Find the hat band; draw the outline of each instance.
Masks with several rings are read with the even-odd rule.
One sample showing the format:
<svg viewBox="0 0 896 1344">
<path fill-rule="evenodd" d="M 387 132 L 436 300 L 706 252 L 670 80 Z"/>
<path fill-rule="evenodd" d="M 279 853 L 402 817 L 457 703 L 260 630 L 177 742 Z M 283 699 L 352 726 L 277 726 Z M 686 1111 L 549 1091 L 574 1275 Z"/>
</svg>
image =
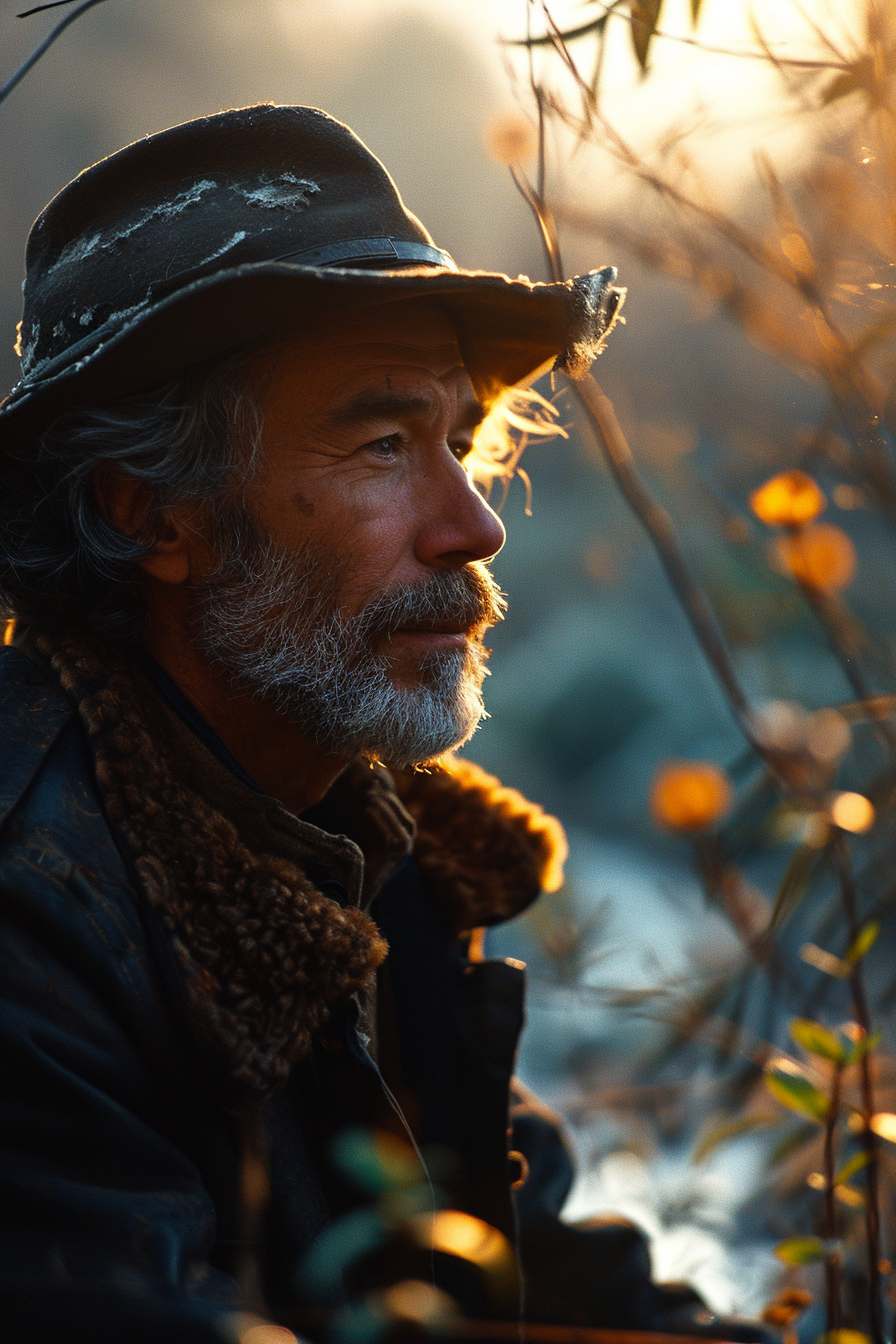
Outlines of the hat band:
<svg viewBox="0 0 896 1344">
<path fill-rule="evenodd" d="M 430 245 L 391 239 L 387 236 L 345 240 L 324 246 L 297 250 L 262 260 L 261 265 L 290 260 L 309 267 L 334 267 L 352 262 L 356 263 L 389 261 L 400 264 L 429 264 L 458 273 L 458 266 L 449 253 Z M 39 374 L 35 368 L 12 389 L 8 400 L 17 399 L 42 382 L 57 376 L 59 370 L 93 349 L 97 342 L 98 332 L 92 332 L 54 357 L 38 362 Z M 151 285 L 145 301 L 128 311 L 129 315 L 169 296 L 176 290 L 204 277 L 196 270 L 188 270 Z"/>
<path fill-rule="evenodd" d="M 426 263 L 457 271 L 457 266 L 450 254 L 430 245 L 396 240 L 386 237 L 370 237 L 345 240 L 324 246 L 308 248 L 279 255 L 271 260 L 291 260 L 303 265 L 314 266 L 334 266 L 349 262 L 391 260 Z"/>
</svg>

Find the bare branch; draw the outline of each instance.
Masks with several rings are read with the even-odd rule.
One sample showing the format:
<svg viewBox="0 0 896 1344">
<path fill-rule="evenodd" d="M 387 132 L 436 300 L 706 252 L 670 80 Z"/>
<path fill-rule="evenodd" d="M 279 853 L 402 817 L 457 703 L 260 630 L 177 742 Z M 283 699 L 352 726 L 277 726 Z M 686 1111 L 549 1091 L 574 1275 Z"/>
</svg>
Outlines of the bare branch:
<svg viewBox="0 0 896 1344">
<path fill-rule="evenodd" d="M 0 89 L 0 103 L 2 103 L 36 64 L 66 28 L 74 22 L 84 13 L 105 0 L 84 0 L 81 4 L 62 19 L 13 75 Z M 22 13 L 19 17 L 38 12 L 42 9 L 56 7 L 56 4 L 47 4 Z M 57 0 L 57 3 L 67 3 L 69 0 Z"/>
<path fill-rule="evenodd" d="M 770 60 L 778 69 L 817 71 L 840 70 L 845 71 L 851 68 L 848 59 L 838 52 L 835 59 L 788 58 L 776 55 L 767 49 L 763 39 L 759 39 L 762 49 L 757 51 L 749 48 L 726 47 L 709 44 L 696 37 L 668 32 L 658 28 L 652 33 L 655 38 L 690 46 L 708 54 L 760 61 L 766 63 Z M 535 38 L 529 35 L 520 39 L 502 39 L 503 45 L 532 47 L 537 46 L 555 46 L 558 37 L 564 40 L 576 40 L 598 30 L 597 25 L 614 13 L 625 22 L 632 23 L 631 16 L 619 12 L 616 4 L 608 4 L 599 19 L 566 32 L 561 32 L 552 18 L 548 16 L 551 31 Z"/>
<path fill-rule="evenodd" d="M 667 575 L 703 650 L 725 692 L 742 732 L 760 756 L 768 755 L 763 745 L 755 740 L 750 705 L 733 665 L 713 611 L 690 571 L 668 514 L 651 496 L 640 477 L 611 402 L 591 374 L 580 381 L 570 382 L 570 386 L 583 408 L 601 447 L 605 460 L 630 507 L 652 541 Z"/>
</svg>

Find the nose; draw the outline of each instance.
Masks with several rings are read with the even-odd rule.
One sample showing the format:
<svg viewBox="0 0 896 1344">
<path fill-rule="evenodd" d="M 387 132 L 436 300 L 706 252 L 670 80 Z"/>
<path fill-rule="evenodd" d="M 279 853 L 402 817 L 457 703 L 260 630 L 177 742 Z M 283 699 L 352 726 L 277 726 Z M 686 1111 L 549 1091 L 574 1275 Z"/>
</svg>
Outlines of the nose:
<svg viewBox="0 0 896 1344">
<path fill-rule="evenodd" d="M 458 568 L 468 563 L 489 559 L 502 549 L 506 538 L 506 532 L 501 520 L 476 488 L 460 461 L 450 452 L 442 470 L 438 474 L 438 481 L 431 481 L 428 496 L 429 508 L 417 534 L 415 549 L 417 561 L 432 568 Z"/>
</svg>

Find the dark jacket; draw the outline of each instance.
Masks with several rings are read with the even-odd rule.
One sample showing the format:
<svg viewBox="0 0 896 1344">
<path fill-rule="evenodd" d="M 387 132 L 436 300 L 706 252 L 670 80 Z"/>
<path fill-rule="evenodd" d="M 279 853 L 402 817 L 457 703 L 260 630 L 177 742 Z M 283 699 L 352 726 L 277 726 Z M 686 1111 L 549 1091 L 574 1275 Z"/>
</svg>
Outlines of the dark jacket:
<svg viewBox="0 0 896 1344">
<path fill-rule="evenodd" d="M 467 962 L 462 931 L 515 914 L 537 895 L 545 869 L 556 859 L 557 827 L 470 765 L 399 780 L 365 767 L 350 769 L 314 818 L 296 819 L 239 781 L 245 813 L 229 814 L 204 781 L 222 764 L 181 724 L 192 745 L 179 753 L 173 714 L 124 657 L 109 657 L 86 642 L 44 639 L 37 651 L 7 648 L 0 659 L 0 849 L 3 1101 L 0 1105 L 0 1318 L 12 1336 L 32 1341 L 220 1341 L 223 1316 L 261 1286 L 272 1309 L 288 1319 L 299 1298 L 297 1272 L 320 1233 L 360 1200 L 331 1158 L 333 1135 L 357 1125 L 396 1129 L 407 1120 L 419 1140 L 451 1154 L 443 1180 L 450 1202 L 513 1233 L 506 1142 L 508 1085 L 522 1016 L 522 969 L 508 962 Z M 387 950 L 382 933 L 392 948 L 380 973 L 378 1067 L 367 1047 L 364 989 Z M 245 1197 L 253 1162 L 267 1175 L 268 1195 Z"/>
</svg>

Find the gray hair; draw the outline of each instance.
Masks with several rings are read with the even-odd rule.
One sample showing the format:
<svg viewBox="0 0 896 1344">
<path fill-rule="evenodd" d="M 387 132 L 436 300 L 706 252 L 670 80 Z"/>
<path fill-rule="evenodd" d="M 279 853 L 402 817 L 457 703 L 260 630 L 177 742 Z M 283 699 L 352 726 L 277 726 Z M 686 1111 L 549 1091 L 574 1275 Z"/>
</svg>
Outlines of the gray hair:
<svg viewBox="0 0 896 1344">
<path fill-rule="evenodd" d="M 40 439 L 36 457 L 19 458 L 12 465 L 0 505 L 0 599 L 11 616 L 46 627 L 89 628 L 123 639 L 134 638 L 144 618 L 135 562 L 151 551 L 158 539 L 166 508 L 189 499 L 203 503 L 212 513 L 243 489 L 257 467 L 261 426 L 260 403 L 248 373 L 246 351 L 239 356 L 170 381 L 152 391 L 100 408 L 73 411 L 56 420 Z M 145 484 L 147 500 L 146 518 L 138 536 L 126 535 L 111 522 L 101 502 L 103 475 L 112 469 Z"/>
</svg>

